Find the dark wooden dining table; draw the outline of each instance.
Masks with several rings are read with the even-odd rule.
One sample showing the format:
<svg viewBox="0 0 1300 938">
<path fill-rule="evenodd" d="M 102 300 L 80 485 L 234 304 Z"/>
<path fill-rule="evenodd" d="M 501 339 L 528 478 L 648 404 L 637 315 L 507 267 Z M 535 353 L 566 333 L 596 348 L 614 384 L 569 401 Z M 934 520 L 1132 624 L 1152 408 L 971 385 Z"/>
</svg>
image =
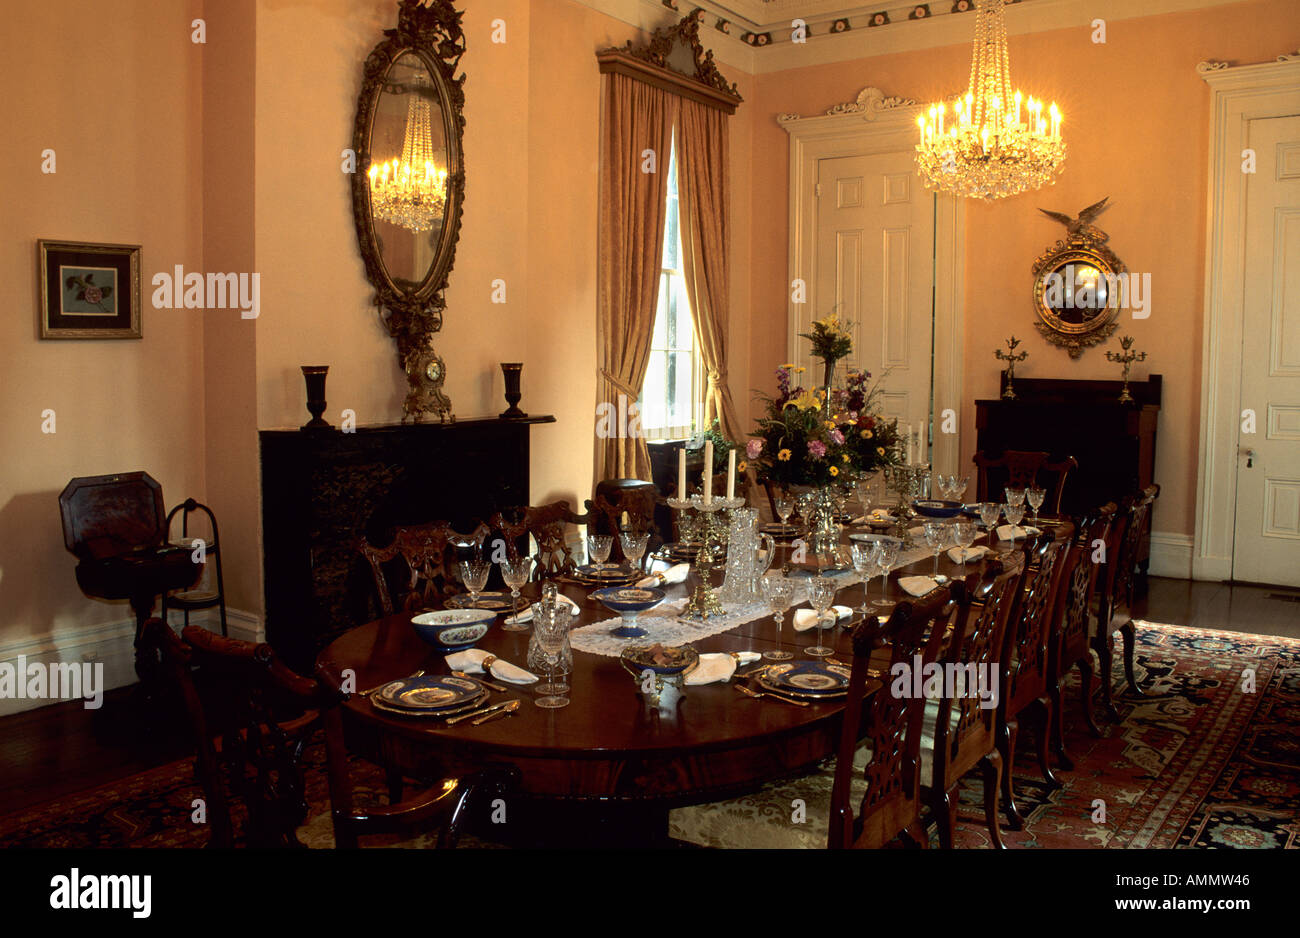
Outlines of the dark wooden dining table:
<svg viewBox="0 0 1300 938">
<path fill-rule="evenodd" d="M 531 686 L 502 684 L 508 690 L 489 694 L 492 704 L 517 697 L 523 704 L 515 714 L 478 725 L 408 717 L 381 711 L 358 693 L 344 705 L 349 748 L 363 756 L 420 778 L 460 774 L 491 763 L 510 763 L 520 768 L 522 780 L 511 825 L 531 842 L 637 845 L 664 843 L 670 808 L 716 800 L 757 789 L 762 783 L 806 769 L 833 754 L 838 741 L 842 701 L 813 702 L 805 708 L 770 698 L 753 699 L 740 693 L 733 682 L 688 686 L 677 707 L 665 710 L 649 705 L 618 658 L 574 651 L 569 707 L 539 709 Z M 336 676 L 351 668 L 357 689 L 367 689 L 422 669 L 431 674 L 448 672 L 444 657 L 417 637 L 407 613 L 381 618 L 345 633 L 322 651 L 317 662 Z M 779 637 L 770 614 L 691 644 L 700 652 L 761 652 L 779 647 L 804 660 L 818 630 L 794 631 L 787 611 Z M 525 668 L 530 631 L 504 631 L 499 621 L 476 647 Z M 611 618 L 614 614 L 589 597 L 591 587 L 561 584 L 561 590 L 581 607 L 574 627 Z M 862 619 L 856 615 L 822 634 L 840 662 L 851 664 L 850 627 Z M 901 576 L 933 573 L 933 558 L 925 558 L 891 573 L 890 599 L 907 598 L 895 581 Z M 859 607 L 864 585 L 855 583 L 838 592 L 835 603 Z M 953 577 L 961 570 L 943 553 L 939 571 Z M 666 587 L 669 600 L 685 595 L 685 585 Z M 534 583 L 524 589 L 525 599 L 537 598 L 541 585 Z M 882 595 L 879 577 L 871 582 L 872 599 Z M 967 562 L 967 573 L 981 569 L 982 560 Z M 873 664 L 887 667 L 887 648 Z"/>
</svg>

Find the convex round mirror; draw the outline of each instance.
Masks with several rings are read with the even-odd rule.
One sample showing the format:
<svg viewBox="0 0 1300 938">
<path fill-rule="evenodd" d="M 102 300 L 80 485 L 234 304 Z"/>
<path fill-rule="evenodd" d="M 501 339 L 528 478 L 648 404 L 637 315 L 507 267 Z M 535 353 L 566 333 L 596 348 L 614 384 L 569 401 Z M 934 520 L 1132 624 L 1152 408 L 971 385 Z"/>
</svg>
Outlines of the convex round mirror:
<svg viewBox="0 0 1300 938">
<path fill-rule="evenodd" d="M 1065 349 L 1072 358 L 1079 358 L 1084 349 L 1105 341 L 1116 329 L 1121 303 L 1126 300 L 1125 266 L 1106 245 L 1109 236 L 1090 221 L 1105 208 L 1107 200 L 1103 200 L 1074 217 L 1054 212 L 1044 213 L 1067 226 L 1068 236 L 1039 257 L 1033 267 L 1033 300 L 1038 319 L 1035 326 L 1048 341 Z"/>
</svg>

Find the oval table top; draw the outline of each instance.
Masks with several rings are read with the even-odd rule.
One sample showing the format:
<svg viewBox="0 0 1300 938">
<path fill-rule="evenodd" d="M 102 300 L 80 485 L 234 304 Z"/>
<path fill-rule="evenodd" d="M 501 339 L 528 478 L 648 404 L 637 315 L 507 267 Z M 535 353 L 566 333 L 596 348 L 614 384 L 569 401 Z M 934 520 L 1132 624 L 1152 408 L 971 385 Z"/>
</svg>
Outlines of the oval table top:
<svg viewBox="0 0 1300 938">
<path fill-rule="evenodd" d="M 490 692 L 487 704 L 518 698 L 523 704 L 515 714 L 473 727 L 467 720 L 451 727 L 436 719 L 406 717 L 378 710 L 358 693 L 344 705 L 349 724 L 376 745 L 367 747 L 410 772 L 428 771 L 427 757 L 440 771 L 464 771 L 488 762 L 510 762 L 522 768 L 524 793 L 542 798 L 661 799 L 676 804 L 696 803 L 749 788 L 814 764 L 835 752 L 843 699 L 799 707 L 772 698 L 753 699 L 737 691 L 735 681 L 687 687 L 678 707 L 665 712 L 646 703 L 619 659 L 575 650 L 569 705 L 558 710 L 535 707 L 532 686 L 503 684 L 507 692 Z M 322 651 L 318 662 L 335 675 L 352 668 L 358 689 L 366 690 L 422 669 L 432 674 L 449 672 L 443 657 L 415 635 L 408 613 L 385 617 L 347 632 Z M 806 660 L 804 649 L 816 643 L 817 629 L 795 633 L 787 610 L 779 639 L 771 615 L 692 643 L 701 652 L 767 651 L 779 646 Z M 502 615 L 477 647 L 525 668 L 530 631 L 504 632 Z M 562 591 L 581 606 L 577 626 L 612 618 L 613 614 L 589 596 L 590 588 L 561 583 Z M 857 615 L 823 634 L 838 661 L 851 665 L 850 627 L 861 619 Z M 890 599 L 906 596 L 893 581 L 900 575 L 931 574 L 934 560 L 924 559 L 891 573 Z M 855 583 L 838 592 L 835 602 L 858 608 L 864 584 Z M 943 555 L 939 571 L 955 576 L 960 568 Z M 535 582 L 524 588 L 525 599 L 536 598 L 541 586 Z M 669 600 L 686 595 L 685 586 L 667 587 Z M 879 579 L 871 582 L 871 598 L 880 597 Z M 887 648 L 872 665 L 888 666 Z M 966 570 L 975 572 L 980 561 L 970 561 Z"/>
</svg>

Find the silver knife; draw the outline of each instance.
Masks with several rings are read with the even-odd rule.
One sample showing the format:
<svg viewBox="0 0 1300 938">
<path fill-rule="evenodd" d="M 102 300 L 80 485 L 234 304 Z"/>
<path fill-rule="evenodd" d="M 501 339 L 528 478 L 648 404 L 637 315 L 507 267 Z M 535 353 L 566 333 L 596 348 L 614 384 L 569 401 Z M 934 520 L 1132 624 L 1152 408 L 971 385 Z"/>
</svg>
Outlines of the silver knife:
<svg viewBox="0 0 1300 938">
<path fill-rule="evenodd" d="M 508 706 L 512 702 L 509 701 L 489 707 L 477 709 L 461 715 L 451 718 L 446 721 L 446 725 L 454 725 L 465 720 L 486 715 L 502 709 Z"/>
</svg>

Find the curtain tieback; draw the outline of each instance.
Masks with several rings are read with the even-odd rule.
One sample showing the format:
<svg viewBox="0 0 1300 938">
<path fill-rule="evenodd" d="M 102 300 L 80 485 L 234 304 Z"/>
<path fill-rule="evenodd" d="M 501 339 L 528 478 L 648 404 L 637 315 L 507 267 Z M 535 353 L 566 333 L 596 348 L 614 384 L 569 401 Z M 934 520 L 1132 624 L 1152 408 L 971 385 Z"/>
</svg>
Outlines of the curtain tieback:
<svg viewBox="0 0 1300 938">
<path fill-rule="evenodd" d="M 606 380 L 627 397 L 630 401 L 634 401 L 639 397 L 639 393 L 636 391 L 625 381 L 604 369 L 598 369 L 598 375 Z"/>
<path fill-rule="evenodd" d="M 710 387 L 720 389 L 725 385 L 726 373 L 715 369 L 710 369 L 707 374 L 707 382 Z"/>
</svg>

